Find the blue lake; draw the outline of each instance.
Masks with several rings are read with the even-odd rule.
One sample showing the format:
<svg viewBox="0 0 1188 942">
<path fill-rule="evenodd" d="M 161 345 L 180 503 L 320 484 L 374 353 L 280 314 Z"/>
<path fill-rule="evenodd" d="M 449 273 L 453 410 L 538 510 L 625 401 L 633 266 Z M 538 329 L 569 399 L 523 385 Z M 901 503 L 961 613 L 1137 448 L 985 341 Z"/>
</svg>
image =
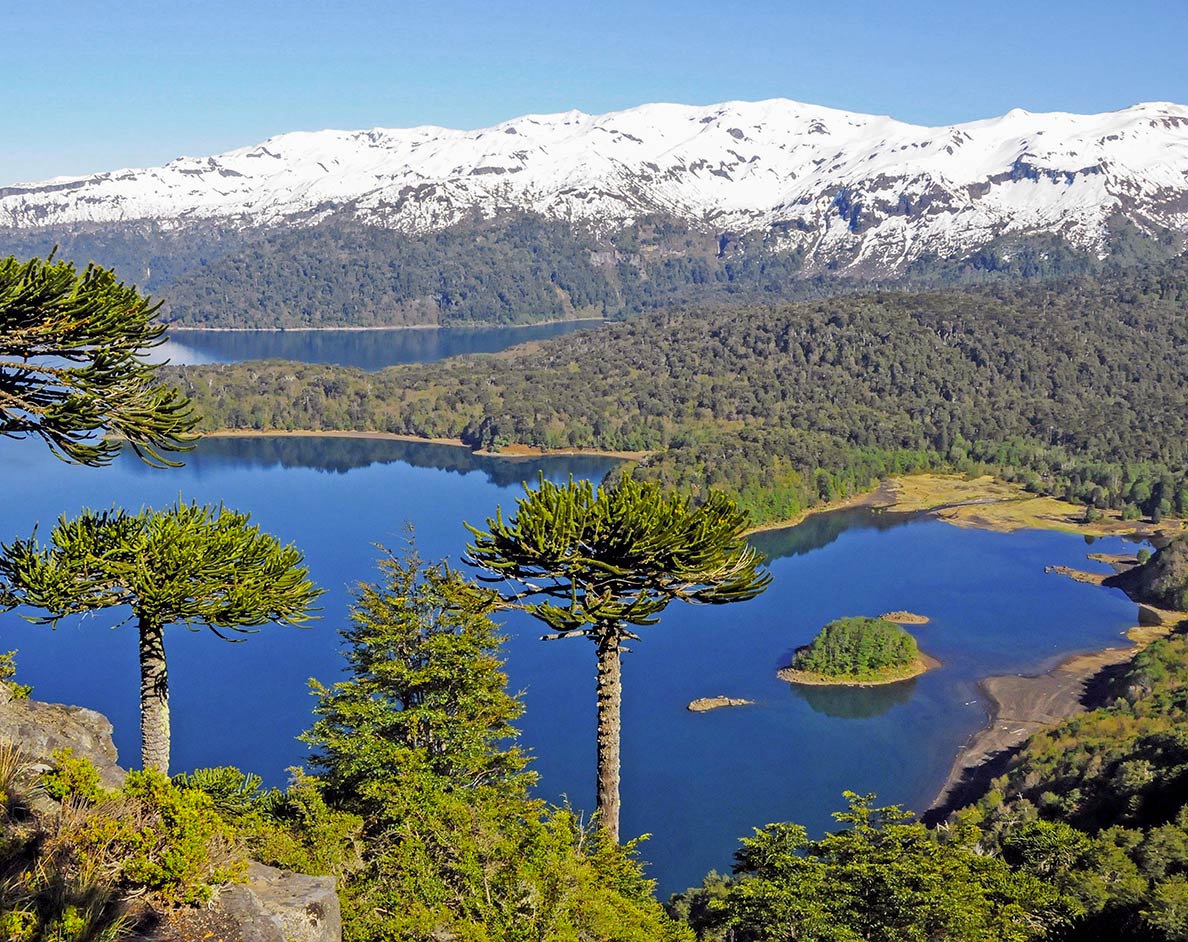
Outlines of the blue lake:
<svg viewBox="0 0 1188 942">
<path fill-rule="evenodd" d="M 397 364 L 437 361 L 451 356 L 499 352 L 515 345 L 549 339 L 579 330 L 595 328 L 603 322 L 585 320 L 516 327 L 436 328 L 351 330 L 172 330 L 169 341 L 155 352 L 155 359 L 167 359 L 177 365 L 236 362 L 259 359 L 281 359 L 352 366 L 367 370 L 376 370 Z"/>
<path fill-rule="evenodd" d="M 1093 569 L 1086 552 L 1122 552 L 1126 544 L 1039 531 L 1001 534 L 959 529 L 940 522 L 849 510 L 811 518 L 800 527 L 758 535 L 754 541 L 772 557 L 773 584 L 765 595 L 746 605 L 698 608 L 674 605 L 624 661 L 623 833 L 652 833 L 642 852 L 664 893 L 698 882 L 709 868 L 728 869 L 738 837 L 771 820 L 797 820 L 818 833 L 827 828 L 846 788 L 921 810 L 932 800 L 961 745 L 987 718 L 975 682 L 986 674 L 1040 671 L 1069 653 L 1112 645 L 1135 619 L 1136 607 L 1117 592 L 1043 573 L 1047 564 Z M 128 459 L 99 471 L 63 465 L 36 443 L 2 442 L 0 539 L 10 539 L 86 506 L 165 504 L 182 497 L 250 511 L 256 523 L 304 549 L 315 580 L 327 588 L 322 619 L 306 630 L 267 628 L 238 645 L 176 626 L 167 633 L 173 710 L 175 770 L 228 763 L 256 770 L 277 785 L 307 754 L 295 737 L 310 723 L 309 676 L 332 683 L 340 674 L 339 638 L 354 582 L 373 578 L 377 542 L 399 547 L 407 521 L 414 524 L 422 556 L 456 558 L 467 540 L 462 520 L 480 523 L 501 504 L 506 510 L 539 468 L 551 479 L 602 476 L 614 463 L 600 458 L 484 459 L 457 448 L 376 440 L 296 437 L 204 440 L 180 471 L 154 471 Z M 523 743 L 533 751 L 541 795 L 589 810 L 593 803 L 594 647 L 579 640 L 541 642 L 535 622 L 508 620 L 507 668 L 513 689 L 524 691 Z M 117 746 L 129 764 L 138 757 L 136 634 L 107 614 L 50 628 L 31 626 L 11 612 L 0 616 L 0 650 L 19 648 L 18 673 L 42 699 L 80 704 L 103 711 L 115 722 Z M 797 689 L 774 676 L 791 652 L 833 617 L 905 609 L 932 616 L 932 623 L 914 629 L 922 648 L 945 666 L 914 681 L 878 689 Z M 686 712 L 690 699 L 719 694 L 755 699 L 755 706 L 699 714 Z"/>
</svg>

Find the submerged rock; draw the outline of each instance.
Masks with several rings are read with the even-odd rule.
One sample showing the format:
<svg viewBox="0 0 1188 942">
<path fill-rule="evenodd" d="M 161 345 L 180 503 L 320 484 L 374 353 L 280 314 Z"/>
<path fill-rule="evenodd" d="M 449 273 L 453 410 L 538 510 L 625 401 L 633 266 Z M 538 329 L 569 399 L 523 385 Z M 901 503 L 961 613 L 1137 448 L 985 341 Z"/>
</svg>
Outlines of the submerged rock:
<svg viewBox="0 0 1188 942">
<path fill-rule="evenodd" d="M 722 696 L 695 699 L 689 703 L 687 709 L 693 712 L 705 712 L 719 708 L 752 705 L 754 701 L 741 698 L 733 698 Z"/>
<path fill-rule="evenodd" d="M 930 617 L 902 610 L 892 611 L 879 616 L 880 619 L 902 625 L 921 625 L 930 623 Z"/>
</svg>

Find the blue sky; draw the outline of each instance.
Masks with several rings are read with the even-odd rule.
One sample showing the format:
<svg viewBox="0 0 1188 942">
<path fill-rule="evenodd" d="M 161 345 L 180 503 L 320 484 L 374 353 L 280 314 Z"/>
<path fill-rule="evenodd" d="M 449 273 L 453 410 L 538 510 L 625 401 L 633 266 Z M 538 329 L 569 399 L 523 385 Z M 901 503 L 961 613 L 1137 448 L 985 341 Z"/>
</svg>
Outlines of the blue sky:
<svg viewBox="0 0 1188 942">
<path fill-rule="evenodd" d="M 1188 0 L 980 2 L 793 0 L 547 3 L 452 0 L 410 3 L 373 0 L 182 0 L 28 3 L 6 0 L 0 77 L 6 100 L 0 184 L 123 167 L 158 165 L 178 156 L 216 153 L 289 130 L 434 124 L 476 128 L 528 112 L 617 110 L 650 101 L 697 103 L 782 97 L 935 125 L 992 116 L 1020 106 L 1029 110 L 1105 111 L 1147 100 L 1188 101 Z"/>
</svg>

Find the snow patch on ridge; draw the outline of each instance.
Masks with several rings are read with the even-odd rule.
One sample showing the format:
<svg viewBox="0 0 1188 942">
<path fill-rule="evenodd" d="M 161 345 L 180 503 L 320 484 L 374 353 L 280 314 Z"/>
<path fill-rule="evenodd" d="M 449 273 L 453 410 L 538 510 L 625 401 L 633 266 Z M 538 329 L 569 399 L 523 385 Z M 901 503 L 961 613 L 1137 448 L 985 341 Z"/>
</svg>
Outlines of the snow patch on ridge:
<svg viewBox="0 0 1188 942">
<path fill-rule="evenodd" d="M 957 248 L 1010 232 L 1059 231 L 1085 246 L 1100 246 L 1108 219 L 1122 211 L 1142 227 L 1188 230 L 1188 106 L 1151 102 L 1104 115 L 1034 114 L 1017 109 L 997 118 L 932 128 L 784 100 L 701 105 L 653 104 L 598 116 L 577 111 L 521 117 L 475 132 L 433 127 L 290 133 L 211 157 L 180 157 L 160 168 L 130 169 L 0 187 L 0 227 L 127 223 L 148 219 L 169 227 L 199 220 L 244 227 L 308 224 L 345 209 L 367 223 L 415 233 L 446 227 L 477 212 L 488 217 L 510 210 L 527 211 L 611 229 L 658 211 L 724 231 L 755 231 L 792 223 L 781 238 L 827 253 L 898 269 L 926 251 Z"/>
</svg>

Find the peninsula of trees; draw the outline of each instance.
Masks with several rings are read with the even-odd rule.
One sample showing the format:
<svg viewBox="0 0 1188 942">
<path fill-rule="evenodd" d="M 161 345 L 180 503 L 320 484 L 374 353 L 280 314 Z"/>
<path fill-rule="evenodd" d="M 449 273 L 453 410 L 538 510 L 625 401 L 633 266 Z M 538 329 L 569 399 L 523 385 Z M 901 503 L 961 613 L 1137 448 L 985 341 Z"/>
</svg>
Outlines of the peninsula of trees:
<svg viewBox="0 0 1188 942">
<path fill-rule="evenodd" d="M 966 471 L 985 468 L 1030 490 L 1137 517 L 1188 513 L 1188 389 L 1180 380 L 1188 371 L 1188 259 L 1102 278 L 919 293 L 883 293 L 770 306 L 708 307 L 646 315 L 629 322 L 555 339 L 529 351 L 397 367 L 373 373 L 349 368 L 273 362 L 178 368 L 171 373 L 204 415 L 204 429 L 356 430 L 460 440 L 475 449 L 497 450 L 514 443 L 549 449 L 582 448 L 649 453 L 634 474 L 703 495 L 710 486 L 724 489 L 760 523 L 789 519 L 812 505 L 866 491 L 881 477 L 931 469 Z"/>
</svg>

